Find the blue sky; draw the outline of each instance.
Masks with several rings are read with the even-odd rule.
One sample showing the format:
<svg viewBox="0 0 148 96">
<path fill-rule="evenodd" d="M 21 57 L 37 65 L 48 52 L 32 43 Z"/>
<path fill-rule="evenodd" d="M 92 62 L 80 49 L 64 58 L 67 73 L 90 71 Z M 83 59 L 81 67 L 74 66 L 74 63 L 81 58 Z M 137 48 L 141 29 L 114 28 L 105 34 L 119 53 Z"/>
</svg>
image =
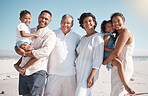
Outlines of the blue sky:
<svg viewBox="0 0 148 96">
<path fill-rule="evenodd" d="M 144 54 L 148 53 L 147 48 L 148 50 L 148 43 L 147 45 L 148 39 L 148 34 L 147 30 L 148 26 L 148 9 L 147 4 L 148 6 L 148 0 L 0 0 L 0 35 L 0 46 L 1 44 L 0 50 L 13 50 L 14 44 L 15 46 L 16 34 L 15 35 L 16 26 L 20 23 L 19 18 L 19 12 L 25 9 L 31 12 L 32 15 L 30 27 L 36 27 L 38 23 L 37 20 L 38 20 L 38 16 L 42 10 L 46 9 L 51 11 L 52 15 L 53 15 L 52 20 L 52 21 L 49 26 L 49 28 L 53 30 L 58 28 L 60 27 L 60 23 L 61 17 L 65 14 L 69 14 L 73 16 L 74 18 L 74 25 L 72 29 L 72 30 L 81 35 L 81 36 L 85 34 L 85 31 L 81 28 L 79 26 L 77 18 L 79 18 L 82 13 L 85 12 L 90 12 L 94 14 L 96 16 L 98 24 L 96 29 L 99 33 L 100 31 L 100 25 L 103 20 L 109 20 L 111 15 L 115 12 L 119 12 L 123 13 L 126 19 L 125 22 L 125 27 L 129 29 L 133 32 L 135 39 L 136 42 L 135 49 L 141 53 L 142 51 Z"/>
</svg>

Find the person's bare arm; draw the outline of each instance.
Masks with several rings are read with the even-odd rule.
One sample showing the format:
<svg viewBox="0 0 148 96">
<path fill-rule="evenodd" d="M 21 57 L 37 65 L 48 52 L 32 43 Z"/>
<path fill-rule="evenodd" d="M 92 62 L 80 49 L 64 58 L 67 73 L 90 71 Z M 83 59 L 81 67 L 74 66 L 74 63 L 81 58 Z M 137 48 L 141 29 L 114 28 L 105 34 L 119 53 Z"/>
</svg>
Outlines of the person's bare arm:
<svg viewBox="0 0 148 96">
<path fill-rule="evenodd" d="M 107 45 L 109 41 L 110 37 L 111 39 L 110 35 L 105 35 L 104 38 L 104 50 L 110 52 L 112 51 L 112 49 L 107 47 Z"/>
<path fill-rule="evenodd" d="M 128 30 L 125 30 L 119 34 L 118 40 L 114 49 L 108 57 L 108 58 L 104 60 L 103 64 L 105 65 L 111 61 L 115 58 L 118 57 L 121 52 L 123 48 L 126 44 L 129 38 L 129 34 Z"/>
<path fill-rule="evenodd" d="M 33 37 L 37 38 L 39 36 L 37 34 L 27 33 L 24 32 L 26 31 L 20 31 L 21 36 L 24 37 Z"/>
</svg>

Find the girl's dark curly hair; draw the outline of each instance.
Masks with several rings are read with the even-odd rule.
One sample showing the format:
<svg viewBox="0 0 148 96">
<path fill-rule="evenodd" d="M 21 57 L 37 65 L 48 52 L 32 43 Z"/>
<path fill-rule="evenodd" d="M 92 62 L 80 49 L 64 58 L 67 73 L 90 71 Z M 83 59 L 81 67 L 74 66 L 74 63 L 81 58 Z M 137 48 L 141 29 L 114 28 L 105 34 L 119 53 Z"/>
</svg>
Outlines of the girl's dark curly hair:
<svg viewBox="0 0 148 96">
<path fill-rule="evenodd" d="M 102 33 L 106 33 L 105 29 L 106 29 L 105 25 L 110 22 L 111 24 L 111 20 L 106 21 L 105 19 L 101 24 L 101 31 Z"/>
</svg>

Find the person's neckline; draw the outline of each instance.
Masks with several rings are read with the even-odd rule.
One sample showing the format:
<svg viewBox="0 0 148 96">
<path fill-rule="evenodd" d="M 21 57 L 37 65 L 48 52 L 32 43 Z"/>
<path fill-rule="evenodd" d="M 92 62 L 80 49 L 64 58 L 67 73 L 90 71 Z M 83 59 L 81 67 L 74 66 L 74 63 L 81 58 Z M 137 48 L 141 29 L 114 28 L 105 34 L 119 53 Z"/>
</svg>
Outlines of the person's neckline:
<svg viewBox="0 0 148 96">
<path fill-rule="evenodd" d="M 84 35 L 84 37 L 88 38 L 96 34 L 97 33 L 99 32 L 96 32 L 94 33 L 89 36 Z"/>
</svg>

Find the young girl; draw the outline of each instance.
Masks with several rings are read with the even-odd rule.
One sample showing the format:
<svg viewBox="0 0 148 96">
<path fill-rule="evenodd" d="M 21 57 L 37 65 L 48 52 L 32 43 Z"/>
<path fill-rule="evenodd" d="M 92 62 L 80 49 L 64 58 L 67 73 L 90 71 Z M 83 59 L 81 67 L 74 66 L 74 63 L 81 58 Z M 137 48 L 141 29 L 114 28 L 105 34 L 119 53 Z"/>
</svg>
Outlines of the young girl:
<svg viewBox="0 0 148 96">
<path fill-rule="evenodd" d="M 106 59 L 110 54 L 112 52 L 115 45 L 115 41 L 118 35 L 118 34 L 115 29 L 114 29 L 112 25 L 111 20 L 108 21 L 104 20 L 101 25 L 101 32 L 104 33 L 104 59 Z M 108 63 L 106 67 L 107 67 L 108 70 L 112 68 L 112 66 L 117 66 L 118 70 L 118 73 L 124 86 L 128 93 L 133 94 L 135 93 L 128 85 L 126 81 L 125 82 L 125 78 L 123 70 L 121 63 L 121 61 L 117 58 L 115 58 L 113 63 L 112 61 Z M 116 33 L 116 37 L 114 37 L 113 33 Z"/>
</svg>

